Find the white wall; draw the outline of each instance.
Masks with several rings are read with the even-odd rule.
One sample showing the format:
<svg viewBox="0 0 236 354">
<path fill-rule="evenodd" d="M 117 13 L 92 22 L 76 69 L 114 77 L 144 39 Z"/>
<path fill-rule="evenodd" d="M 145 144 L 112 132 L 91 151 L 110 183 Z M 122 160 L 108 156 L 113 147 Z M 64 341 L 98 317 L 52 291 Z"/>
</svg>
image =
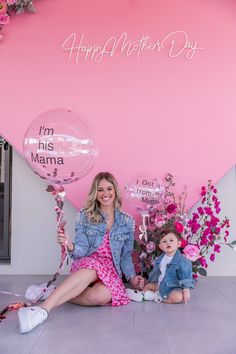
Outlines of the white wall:
<svg viewBox="0 0 236 354">
<path fill-rule="evenodd" d="M 11 265 L 0 265 L 0 274 L 51 274 L 56 272 L 59 266 L 60 260 L 60 248 L 56 241 L 56 215 L 54 208 L 56 204 L 52 195 L 46 191 L 47 184 L 32 172 L 22 157 L 15 152 L 13 154 L 13 170 L 12 193 L 12 226 Z M 67 222 L 67 231 L 73 239 L 74 235 L 75 218 L 76 211 L 66 199 L 64 209 Z M 68 267 L 64 269 L 63 274 L 67 271 Z"/>
<path fill-rule="evenodd" d="M 47 184 L 35 175 L 26 164 L 22 157 L 21 157 L 14 151 L 13 158 L 13 169 L 12 232 L 11 265 L 0 265 L 0 274 L 53 274 L 58 268 L 60 260 L 60 248 L 56 242 L 56 217 L 54 209 L 56 203 L 51 195 L 45 191 Z M 217 186 L 222 209 L 222 216 L 227 215 L 231 221 L 231 234 L 230 239 L 236 239 L 236 223 L 235 216 L 236 194 L 236 185 L 235 166 L 218 182 Z M 208 275 L 236 275 L 236 253 L 228 247 L 224 247 L 214 263 L 209 263 Z M 67 232 L 74 238 L 74 231 L 76 211 L 67 200 L 65 202 L 64 211 L 66 212 L 65 217 L 67 221 Z M 66 267 L 62 273 L 68 273 L 68 267 Z M 78 199 L 80 193 L 78 184 Z"/>
</svg>

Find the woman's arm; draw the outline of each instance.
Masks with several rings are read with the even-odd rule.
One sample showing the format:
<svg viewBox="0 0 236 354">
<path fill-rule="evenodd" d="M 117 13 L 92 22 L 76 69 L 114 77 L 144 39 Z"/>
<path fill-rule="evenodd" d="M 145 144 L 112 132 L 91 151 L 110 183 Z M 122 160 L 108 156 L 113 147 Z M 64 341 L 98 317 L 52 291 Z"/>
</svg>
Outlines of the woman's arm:
<svg viewBox="0 0 236 354">
<path fill-rule="evenodd" d="M 189 289 L 194 287 L 193 283 L 192 272 L 192 264 L 190 260 L 188 260 L 185 256 L 181 256 L 180 264 L 177 270 L 178 279 L 178 283 L 180 287 L 181 288 L 183 289 L 187 288 Z"/>
<path fill-rule="evenodd" d="M 73 244 L 72 242 L 73 248 L 71 249 L 67 248 L 71 257 L 71 258 L 76 259 L 86 256 L 89 249 L 89 244 L 87 236 L 85 232 L 85 226 L 86 216 L 84 212 L 80 211 L 77 217 L 75 232 L 76 230 L 75 240 Z"/>
</svg>

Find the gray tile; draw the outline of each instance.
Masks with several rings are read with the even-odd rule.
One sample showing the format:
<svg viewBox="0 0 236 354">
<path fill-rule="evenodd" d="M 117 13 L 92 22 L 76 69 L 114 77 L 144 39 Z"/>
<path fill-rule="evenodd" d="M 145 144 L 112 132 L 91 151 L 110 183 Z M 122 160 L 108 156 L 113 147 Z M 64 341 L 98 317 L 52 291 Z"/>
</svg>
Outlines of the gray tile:
<svg viewBox="0 0 236 354">
<path fill-rule="evenodd" d="M 172 322 L 169 317 L 170 322 L 169 326 L 166 330 L 166 335 L 169 349 L 171 354 L 200 354 L 235 354 L 236 350 L 236 340 L 235 342 L 236 332 L 235 320 L 236 318 L 235 313 L 230 314 L 230 313 L 225 314 L 224 317 L 219 317 L 217 313 L 206 314 L 208 315 L 203 317 L 201 312 L 196 312 L 193 314 L 186 314 L 181 316 L 177 319 L 172 318 Z"/>
<path fill-rule="evenodd" d="M 160 354 L 236 354 L 236 305 L 235 301 L 236 283 L 236 277 L 208 277 L 200 278 L 195 288 L 191 293 L 191 301 L 187 304 L 170 305 L 162 303 L 147 302 L 137 303 L 133 302 L 126 306 L 115 308 L 109 306 L 88 308 L 74 305 L 67 303 L 52 311 L 47 321 L 31 332 L 23 335 L 19 333 L 17 325 L 17 312 L 10 312 L 7 317 L 0 325 L 0 343 L 1 353 L 15 354 L 68 354 L 98 354 L 106 352 L 110 354 L 131 354 L 135 353 L 149 354 L 153 352 Z M 14 276 L 0 276 L 1 289 L 23 292 L 30 284 L 40 284 L 46 281 L 51 277 L 42 275 L 32 276 Z M 12 296 L 0 296 L 0 306 L 20 300 Z M 63 277 L 59 278 L 58 282 L 62 281 Z"/>
</svg>

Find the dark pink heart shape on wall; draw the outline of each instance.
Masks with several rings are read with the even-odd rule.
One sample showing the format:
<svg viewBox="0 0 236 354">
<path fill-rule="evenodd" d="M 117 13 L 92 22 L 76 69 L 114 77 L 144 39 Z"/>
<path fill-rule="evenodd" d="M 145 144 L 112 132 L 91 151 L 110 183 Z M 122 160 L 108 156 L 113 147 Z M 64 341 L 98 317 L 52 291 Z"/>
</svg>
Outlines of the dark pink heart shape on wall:
<svg viewBox="0 0 236 354">
<path fill-rule="evenodd" d="M 123 187 L 137 171 L 148 171 L 160 176 L 168 172 L 174 174 L 179 185 L 188 184 L 190 203 L 196 200 L 200 186 L 210 178 L 217 181 L 235 162 L 236 143 L 235 136 L 236 49 L 233 44 L 236 36 L 235 2 L 214 3 L 210 0 L 194 1 L 174 0 L 140 2 L 103 0 L 98 3 L 72 0 L 69 7 L 64 0 L 58 0 L 56 7 L 52 2 L 38 2 L 36 15 L 18 16 L 13 18 L 0 44 L 1 58 L 1 124 L 0 133 L 21 152 L 24 133 L 35 117 L 42 112 L 52 108 L 67 107 L 84 115 L 92 126 L 94 139 L 100 151 L 94 170 L 79 183 L 68 185 L 68 197 L 74 205 L 81 206 L 94 174 L 101 170 L 108 170 L 114 173 Z M 121 39 L 112 57 L 106 54 L 98 64 L 91 55 L 86 58 L 85 49 L 103 46 L 111 36 L 115 37 L 108 42 L 106 49 L 110 50 L 115 40 Z M 79 45 L 81 38 L 84 49 L 80 52 L 63 50 L 61 45 L 73 32 L 75 44 Z M 134 46 L 145 37 L 146 49 L 138 52 Z M 187 37 L 176 35 L 165 37 L 171 32 L 185 31 Z M 127 33 L 126 42 L 122 42 L 121 33 Z M 204 48 L 194 52 L 192 48 Z"/>
</svg>

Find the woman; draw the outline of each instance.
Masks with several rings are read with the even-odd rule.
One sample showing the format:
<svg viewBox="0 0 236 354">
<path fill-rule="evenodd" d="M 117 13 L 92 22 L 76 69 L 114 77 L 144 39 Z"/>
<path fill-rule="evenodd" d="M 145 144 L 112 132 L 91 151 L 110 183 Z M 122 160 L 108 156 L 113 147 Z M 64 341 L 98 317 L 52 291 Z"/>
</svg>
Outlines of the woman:
<svg viewBox="0 0 236 354">
<path fill-rule="evenodd" d="M 24 333 L 28 332 L 46 320 L 50 311 L 54 308 L 70 300 L 72 303 L 84 306 L 92 306 L 105 305 L 109 303 L 113 306 L 120 306 L 130 303 L 121 279 L 123 273 L 134 289 L 142 289 L 144 285 L 144 279 L 140 276 L 136 276 L 131 256 L 133 251 L 134 231 L 134 221 L 132 217 L 120 210 L 122 202 L 117 182 L 113 175 L 107 172 L 101 172 L 95 176 L 84 208 L 79 213 L 76 225 L 76 235 L 74 244 L 63 230 L 58 231 L 58 243 L 66 246 L 70 255 L 74 260 L 71 267 L 72 274 L 39 306 L 22 308 L 18 312 L 20 332 Z"/>
</svg>

